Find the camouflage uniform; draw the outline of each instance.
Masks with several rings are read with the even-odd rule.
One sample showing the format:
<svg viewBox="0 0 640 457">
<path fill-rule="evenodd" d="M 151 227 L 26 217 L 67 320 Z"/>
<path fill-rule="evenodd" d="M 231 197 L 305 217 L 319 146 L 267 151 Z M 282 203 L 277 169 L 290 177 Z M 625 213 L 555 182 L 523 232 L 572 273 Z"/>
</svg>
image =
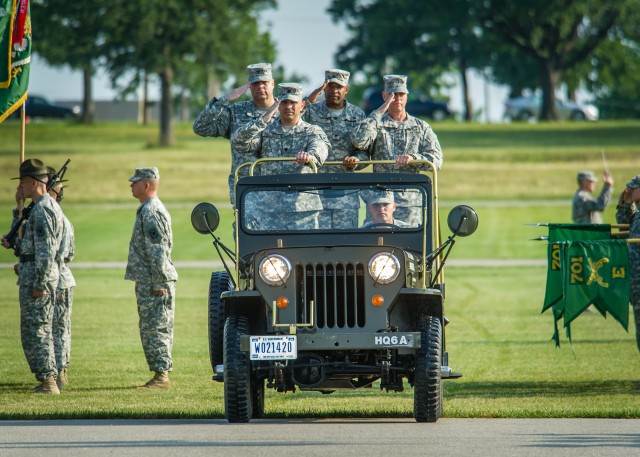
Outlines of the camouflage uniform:
<svg viewBox="0 0 640 457">
<path fill-rule="evenodd" d="M 58 371 L 56 363 L 52 333 L 52 324 L 54 309 L 54 299 L 59 279 L 59 267 L 56 260 L 63 234 L 63 216 L 59 206 L 47 193 L 35 203 L 25 224 L 20 249 L 19 280 L 18 278 L 21 318 L 21 339 L 24 352 L 31 370 L 39 381 L 44 381 L 51 376 L 57 377 Z M 31 296 L 34 288 L 46 292 L 43 297 L 36 299 Z"/>
<path fill-rule="evenodd" d="M 171 370 L 175 303 L 175 286 L 178 276 L 171 260 L 172 237 L 171 218 L 161 201 L 156 197 L 152 197 L 138 208 L 129 250 L 125 279 L 134 281 L 138 308 L 140 335 L 147 362 L 151 371 L 166 372 Z M 166 289 L 166 295 L 154 296 L 152 291 Z"/>
<path fill-rule="evenodd" d="M 352 142 L 357 149 L 364 150 L 371 148 L 371 157 L 361 152 L 354 155 L 360 160 L 395 160 L 399 155 L 406 154 L 411 155 L 414 159 L 431 161 L 437 169 L 441 168 L 443 160 L 443 154 L 437 137 L 428 123 L 409 115 L 405 121 L 401 122 L 394 121 L 387 113 L 381 115 L 377 111 L 373 111 L 370 115 L 361 122 L 352 137 Z M 402 220 L 415 227 L 421 224 L 421 212 L 422 202 L 420 193 L 400 193 L 395 193 L 396 211 L 396 218 Z M 411 164 L 400 168 L 394 164 L 388 165 L 374 165 L 374 172 L 400 172 L 417 173 L 421 169 L 428 169 L 425 165 L 415 166 Z"/>
<path fill-rule="evenodd" d="M 640 244 L 628 243 L 629 262 L 631 272 L 630 283 L 630 297 L 636 329 L 636 339 L 638 348 L 640 352 Z M 630 224 L 629 238 L 640 238 L 640 211 L 635 203 L 630 205 L 620 202 L 617 207 L 616 220 L 619 224 Z M 637 181 L 638 187 L 640 187 L 640 176 L 633 179 Z"/>
<path fill-rule="evenodd" d="M 62 240 L 58 254 L 58 260 L 60 275 L 54 307 L 53 329 L 54 347 L 55 351 L 57 368 L 61 371 L 69 366 L 71 345 L 71 321 L 73 297 L 73 289 L 76 285 L 74 277 L 67 264 L 73 260 L 75 253 L 75 247 L 74 230 L 73 225 L 63 213 L 63 233 Z"/>
<path fill-rule="evenodd" d="M 245 101 L 232 104 L 226 96 L 218 98 L 212 98 L 198 115 L 193 124 L 193 130 L 195 134 L 205 137 L 223 137 L 229 140 L 237 129 L 262 117 L 267 109 L 257 107 L 253 101 Z M 234 176 L 237 169 L 242 163 L 254 161 L 257 157 L 248 153 L 239 153 L 231 144 L 231 169 L 228 179 L 230 203 L 235 206 Z M 271 67 L 267 64 L 255 64 L 247 67 L 249 74 L 249 82 L 271 80 Z M 245 167 L 240 171 L 240 176 L 247 176 L 249 169 Z M 279 118 L 277 112 L 271 120 Z"/>
<path fill-rule="evenodd" d="M 345 101 L 344 111 L 338 112 L 327 107 L 325 101 L 312 104 L 306 109 L 302 116 L 303 120 L 311 124 L 321 127 L 329 139 L 331 146 L 327 161 L 342 161 L 345 156 L 357 153 L 351 142 L 351 135 L 360 122 L 365 118 L 364 112 L 359 108 Z M 358 224 L 358 215 L 359 201 L 356 195 L 333 198 L 320 194 L 323 210 L 320 214 L 320 228 L 355 228 Z M 352 171 L 343 167 L 328 166 L 318 169 L 319 172 L 345 172 Z"/>
<path fill-rule="evenodd" d="M 610 202 L 613 191 L 613 187 L 605 183 L 597 200 L 587 191 L 578 189 L 575 194 L 572 201 L 572 219 L 574 223 L 585 224 L 599 224 L 603 223 L 601 213 Z"/>
<path fill-rule="evenodd" d="M 240 153 L 255 154 L 260 158 L 293 157 L 302 150 L 310 154 L 314 163 L 319 167 L 323 164 L 329 154 L 330 144 L 326 135 L 320 127 L 299 120 L 296 125 L 285 127 L 279 122 L 266 123 L 261 118 L 237 130 L 231 137 L 232 146 Z M 273 198 L 277 192 L 265 193 L 260 196 L 259 200 L 248 204 L 248 210 L 260 214 L 259 218 L 254 217 L 261 229 L 269 230 L 286 229 L 318 229 L 318 215 L 323 206 L 317 193 L 301 193 L 291 194 L 284 198 Z M 256 174 L 280 174 L 313 173 L 311 166 L 288 162 L 264 163 L 256 168 Z M 282 100 L 301 101 L 301 85 L 285 83 L 279 85 Z"/>
</svg>

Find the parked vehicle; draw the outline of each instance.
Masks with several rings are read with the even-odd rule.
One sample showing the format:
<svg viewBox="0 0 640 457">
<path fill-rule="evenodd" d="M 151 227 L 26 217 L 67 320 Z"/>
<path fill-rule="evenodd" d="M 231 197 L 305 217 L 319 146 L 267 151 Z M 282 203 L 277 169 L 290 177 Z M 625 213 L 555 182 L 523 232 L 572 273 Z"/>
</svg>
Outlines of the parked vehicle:
<svg viewBox="0 0 640 457">
<path fill-rule="evenodd" d="M 225 271 L 212 272 L 209 291 L 209 348 L 214 380 L 224 382 L 225 415 L 229 422 L 247 422 L 264 414 L 264 386 L 284 393 L 298 389 L 329 394 L 339 389 L 368 388 L 375 382 L 385 391 L 403 391 L 403 377 L 414 388 L 414 417 L 417 422 L 436 422 L 443 414 L 442 379 L 457 379 L 463 375 L 451 369 L 445 343 L 445 325 L 449 323 L 444 314 L 445 285 L 443 267 L 457 236 L 466 236 L 474 233 L 478 222 L 476 212 L 464 205 L 453 208 L 446 222 L 453 233 L 442 245 L 435 170 L 430 175 L 409 173 L 364 173 L 318 173 L 236 177 L 235 251 L 224 246 L 214 232 L 219 224 L 219 211 L 210 203 L 199 203 L 191 213 L 191 222 L 197 232 L 212 235 L 214 245 L 225 265 Z M 265 214 L 266 202 L 289 202 L 286 212 L 295 218 L 297 197 L 321 194 L 324 199 L 355 197 L 360 201 L 358 226 L 343 228 L 293 229 L 287 219 Z M 420 202 L 420 220 L 412 226 L 399 221 L 364 224 L 367 200 L 378 191 L 387 195 L 414 194 L 411 201 Z M 236 264 L 234 272 L 227 266 L 222 251 Z M 251 164 L 250 173 L 261 164 L 275 159 L 261 159 Z M 341 162 L 328 162 L 324 166 L 341 166 Z M 390 163 L 384 160 L 367 163 Z"/>
<path fill-rule="evenodd" d="M 523 96 L 509 99 L 506 103 L 504 117 L 512 120 L 525 122 L 539 117 L 541 104 L 541 96 Z M 598 120 L 599 114 L 598 108 L 591 104 L 581 104 L 571 101 L 556 100 L 556 105 L 560 118 L 581 121 L 587 120 L 592 121 Z"/>
<path fill-rule="evenodd" d="M 418 93 L 410 92 L 408 95 L 406 110 L 410 115 L 418 117 L 426 117 L 436 121 L 441 121 L 449 117 L 453 116 L 454 113 L 446 102 L 432 100 Z M 363 101 L 363 109 L 367 115 L 382 105 L 384 101 L 382 95 L 382 90 L 373 87 L 367 89 L 364 94 Z"/>
<path fill-rule="evenodd" d="M 29 95 L 25 103 L 26 116 L 32 119 L 44 118 L 73 119 L 78 117 L 80 113 L 80 106 L 69 107 L 53 103 L 46 99 L 45 97 L 37 95 Z M 20 118 L 20 111 L 18 110 L 12 114 L 12 118 Z"/>
</svg>

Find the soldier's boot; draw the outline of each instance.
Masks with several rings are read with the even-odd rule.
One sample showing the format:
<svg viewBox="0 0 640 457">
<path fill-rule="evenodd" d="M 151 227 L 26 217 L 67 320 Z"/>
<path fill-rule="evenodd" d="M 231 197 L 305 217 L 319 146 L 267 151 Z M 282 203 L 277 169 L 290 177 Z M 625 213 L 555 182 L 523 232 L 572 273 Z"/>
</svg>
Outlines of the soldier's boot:
<svg viewBox="0 0 640 457">
<path fill-rule="evenodd" d="M 139 387 L 144 388 L 152 388 L 167 389 L 171 387 L 171 383 L 168 377 L 168 372 L 155 372 L 155 374 L 151 380 L 150 380 L 142 386 Z"/>
<path fill-rule="evenodd" d="M 62 391 L 68 383 L 67 373 L 67 369 L 65 368 L 58 373 L 58 377 L 56 379 L 56 383 L 59 390 Z"/>
<path fill-rule="evenodd" d="M 46 380 L 41 381 L 39 385 L 35 387 L 34 392 L 38 394 L 48 394 L 59 395 L 60 391 L 56 383 L 56 379 L 52 376 L 49 376 Z"/>
</svg>

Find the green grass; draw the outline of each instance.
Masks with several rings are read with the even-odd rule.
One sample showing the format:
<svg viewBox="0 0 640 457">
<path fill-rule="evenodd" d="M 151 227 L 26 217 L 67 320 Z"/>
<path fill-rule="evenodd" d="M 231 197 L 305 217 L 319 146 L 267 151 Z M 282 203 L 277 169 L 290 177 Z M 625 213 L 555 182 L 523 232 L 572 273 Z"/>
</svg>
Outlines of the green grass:
<svg viewBox="0 0 640 457">
<path fill-rule="evenodd" d="M 447 268 L 447 343 L 452 367 L 465 373 L 461 380 L 445 382 L 445 417 L 640 417 L 640 363 L 633 333 L 626 333 L 614 320 L 585 312 L 573 323 L 573 350 L 566 342 L 557 350 L 551 341 L 552 319 L 548 313 L 540 314 L 545 282 L 545 267 L 509 268 L 453 268 Z M 0 272 L 0 419 L 91 418 L 206 418 L 223 416 L 222 384 L 211 382 L 207 348 L 206 298 L 210 270 L 179 268 L 174 355 L 173 389 L 167 392 L 141 391 L 135 387 L 149 379 L 139 338 L 133 284 L 123 280 L 123 269 L 76 269 L 71 384 L 61 397 L 32 396 L 29 389 L 35 384 L 20 347 L 18 294 L 13 272 L 7 267 Z M 444 124 L 434 126 L 445 151 L 445 166 L 439 176 L 442 218 L 453 204 L 468 203 L 478 211 L 480 223 L 477 233 L 456 243 L 450 259 L 514 258 L 545 259 L 545 243 L 528 240 L 544 233 L 544 229 L 527 225 L 536 222 L 567 222 L 570 217 L 570 199 L 575 190 L 575 173 L 581 169 L 602 170 L 600 150 L 604 149 L 619 190 L 638 170 L 640 123 L 575 123 L 495 126 Z M 76 230 L 76 262 L 125 261 L 137 203 L 131 196 L 127 180 L 137 166 L 158 165 L 162 175 L 161 197 L 172 214 L 175 245 L 173 255 L 176 261 L 216 259 L 210 237 L 197 234 L 190 226 L 191 208 L 200 201 L 213 201 L 219 206 L 223 222 L 218 232 L 225 243 L 232 244 L 226 177 L 229 165 L 229 148 L 227 140 L 197 138 L 187 124 L 178 124 L 176 147 L 156 148 L 157 126 L 142 127 L 128 124 L 107 123 L 89 127 L 53 122 L 29 124 L 27 134 L 27 157 L 38 157 L 58 166 L 71 157 L 67 198 L 63 205 Z M 413 397 L 409 386 L 403 393 L 383 393 L 376 389 L 339 392 L 329 396 L 313 393 L 267 394 L 266 417 L 411 417 Z M 0 123 L 0 229 L 8 230 L 16 182 L 8 179 L 17 175 L 18 123 Z M 0 250 L 0 263 L 9 264 L 15 260 L 9 251 Z M 604 213 L 605 220 L 613 223 L 613 206 Z"/>
<path fill-rule="evenodd" d="M 448 275 L 447 315 L 451 322 L 446 329 L 451 366 L 465 374 L 459 381 L 445 381 L 445 417 L 640 417 L 640 404 L 636 401 L 640 388 L 638 355 L 633 336 L 624 332 L 617 323 L 589 313 L 576 320 L 573 329 L 575 355 L 566 341 L 558 350 L 551 343 L 552 321 L 550 314 L 540 314 L 545 268 L 487 269 L 449 268 Z M 17 291 L 9 274 L 0 275 L 0 285 L 7 293 L 0 298 L 0 360 L 0 419 L 91 418 L 202 418 L 224 417 L 222 385 L 211 381 L 207 348 L 206 297 L 209 271 L 200 269 L 181 269 L 177 292 L 173 387 L 170 391 L 141 391 L 135 388 L 150 377 L 139 340 L 133 284 L 122 279 L 123 270 L 82 270 L 75 271 L 78 284 L 73 311 L 73 340 L 70 384 L 60 397 L 35 396 L 29 392 L 34 382 L 23 356 L 19 339 L 19 311 L 16 302 Z M 283 394 L 267 391 L 266 417 L 411 417 L 413 397 L 409 385 L 403 393 L 384 393 L 376 388 L 325 395 L 301 392 Z"/>
</svg>

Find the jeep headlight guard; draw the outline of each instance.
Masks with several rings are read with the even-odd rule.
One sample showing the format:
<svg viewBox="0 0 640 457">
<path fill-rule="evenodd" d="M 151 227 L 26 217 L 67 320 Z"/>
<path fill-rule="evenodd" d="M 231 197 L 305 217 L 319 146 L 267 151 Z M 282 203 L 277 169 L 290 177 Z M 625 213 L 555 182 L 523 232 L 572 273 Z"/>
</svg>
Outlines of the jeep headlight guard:
<svg viewBox="0 0 640 457">
<path fill-rule="evenodd" d="M 262 280 L 267 284 L 271 286 L 279 286 L 284 285 L 290 274 L 291 270 L 291 265 L 288 259 L 281 255 L 275 254 L 269 254 L 260 262 L 259 269 L 259 274 Z"/>
<path fill-rule="evenodd" d="M 384 284 L 388 284 L 396 280 L 400 272 L 400 262 L 396 256 L 389 252 L 381 252 L 374 255 L 369 262 L 368 269 L 369 273 L 376 283 Z"/>
</svg>

